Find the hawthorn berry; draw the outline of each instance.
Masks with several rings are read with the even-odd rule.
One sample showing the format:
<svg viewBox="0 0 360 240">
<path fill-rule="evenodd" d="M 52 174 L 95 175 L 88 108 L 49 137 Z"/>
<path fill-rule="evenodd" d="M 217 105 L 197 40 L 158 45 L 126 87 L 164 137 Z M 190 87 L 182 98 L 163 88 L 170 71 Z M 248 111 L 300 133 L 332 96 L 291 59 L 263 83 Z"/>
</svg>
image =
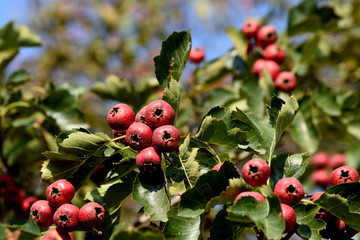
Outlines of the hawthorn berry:
<svg viewBox="0 0 360 240">
<path fill-rule="evenodd" d="M 336 218 L 333 224 L 329 224 L 332 225 L 334 230 L 335 230 L 335 235 L 339 238 L 333 238 L 336 239 L 349 239 L 353 237 L 357 232 L 357 231 L 349 227 L 345 222 L 338 218 Z"/>
<path fill-rule="evenodd" d="M 60 231 L 58 228 L 49 228 L 43 238 L 40 239 L 42 240 L 70 240 L 72 239 L 69 233 L 67 232 Z"/>
<path fill-rule="evenodd" d="M 68 180 L 64 179 L 60 179 L 49 185 L 46 191 L 46 195 L 47 199 L 52 206 L 57 207 L 61 206 L 62 204 L 69 203 L 73 198 L 75 194 L 75 189 L 74 187 Z"/>
<path fill-rule="evenodd" d="M 135 115 L 133 110 L 126 104 L 122 103 L 119 103 L 111 108 L 108 113 L 107 116 L 107 120 L 108 124 L 112 129 L 122 131 L 120 130 L 125 130 L 133 123 L 135 119 Z"/>
<path fill-rule="evenodd" d="M 294 91 L 297 85 L 296 75 L 291 72 L 287 71 L 283 71 L 279 73 L 275 79 L 274 84 L 277 89 L 281 91 L 286 92 L 288 93 Z"/>
<path fill-rule="evenodd" d="M 94 228 L 98 227 L 102 225 L 105 219 L 105 209 L 99 204 L 95 202 L 91 202 L 84 204 L 80 209 L 79 214 L 79 218 L 80 224 L 86 227 L 90 228 Z"/>
<path fill-rule="evenodd" d="M 146 106 L 144 107 L 136 114 L 135 118 L 135 122 L 140 122 L 146 124 L 145 115 L 145 110 Z"/>
<path fill-rule="evenodd" d="M 177 128 L 171 125 L 165 125 L 155 129 L 152 136 L 152 143 L 154 148 L 159 151 L 164 152 L 172 152 L 176 150 L 179 144 L 180 138 L 180 133 Z"/>
<path fill-rule="evenodd" d="M 204 49 L 200 47 L 195 47 L 197 48 L 192 48 L 191 51 L 190 49 L 189 60 L 195 63 L 199 63 L 203 61 L 205 57 L 205 51 Z"/>
<path fill-rule="evenodd" d="M 321 169 L 326 167 L 329 166 L 330 161 L 330 157 L 327 153 L 323 152 L 318 152 L 312 156 L 311 165 L 316 169 Z"/>
<path fill-rule="evenodd" d="M 129 145 L 132 149 L 136 150 L 140 150 L 145 148 L 151 145 L 152 141 L 152 134 L 153 136 L 152 130 L 149 126 L 143 123 L 139 122 L 133 122 L 126 131 L 125 141 L 127 145 Z"/>
<path fill-rule="evenodd" d="M 79 227 L 79 208 L 69 203 L 64 203 L 66 204 L 61 205 L 55 212 L 53 216 L 53 220 L 59 230 L 66 232 L 71 232 L 77 230 Z"/>
<path fill-rule="evenodd" d="M 161 161 L 161 157 L 154 147 L 147 147 L 139 152 L 136 158 L 136 164 L 141 173 L 148 175 L 158 171 Z"/>
<path fill-rule="evenodd" d="M 32 205 L 30 209 L 30 213 L 33 218 L 39 227 L 48 227 L 53 224 L 53 216 L 55 212 L 55 209 L 50 205 L 48 201 L 44 200 L 39 200 L 32 204 Z"/>
<path fill-rule="evenodd" d="M 270 60 L 259 59 L 254 62 L 254 63 L 251 71 L 254 76 L 259 77 L 263 77 L 263 69 L 265 69 L 269 74 L 273 80 L 274 81 L 281 71 L 281 69 L 279 65 L 274 61 Z"/>
<path fill-rule="evenodd" d="M 145 116 L 146 124 L 150 126 L 155 128 L 158 127 L 165 125 L 169 125 L 174 121 L 175 117 L 175 113 L 173 109 L 170 104 L 163 100 L 156 100 L 147 105 L 145 109 Z"/>
<path fill-rule="evenodd" d="M 260 193 L 251 191 L 244 191 L 237 195 L 234 201 L 234 205 L 235 205 L 237 201 L 241 198 L 246 196 L 250 196 L 257 200 L 257 201 L 261 201 L 265 202 L 266 200 Z"/>
<path fill-rule="evenodd" d="M 37 201 L 38 201 L 38 198 L 34 196 L 29 196 L 31 197 L 27 197 L 21 201 L 20 206 L 22 214 L 25 218 L 28 218 L 31 206 Z"/>
<path fill-rule="evenodd" d="M 268 164 L 263 160 L 259 158 L 254 158 L 245 163 L 245 164 L 242 168 L 241 173 L 242 177 L 246 183 L 247 183 L 252 186 L 260 186 L 266 184 L 267 181 L 270 176 L 270 168 Z"/>
<path fill-rule="evenodd" d="M 15 185 L 15 183 L 13 177 L 11 175 L 5 174 L 7 175 L 0 175 L 0 196 L 4 196 L 8 190 L 9 189 L 13 188 Z"/>
<path fill-rule="evenodd" d="M 261 28 L 257 31 L 256 38 L 256 45 L 258 46 L 265 47 L 270 44 L 274 43 L 277 39 L 277 34 L 276 29 L 274 26 L 270 25 L 266 25 L 266 26 L 259 27 Z"/>
<path fill-rule="evenodd" d="M 264 50 L 264 58 L 268 60 L 272 60 L 280 64 L 284 62 L 286 56 L 286 52 L 279 47 L 279 46 L 275 44 L 271 44 L 267 46 L 266 46 Z"/>
<path fill-rule="evenodd" d="M 330 174 L 327 170 L 323 169 L 317 169 L 311 174 L 311 178 L 312 182 L 322 187 L 322 188 L 326 188 L 329 185 L 330 181 Z"/>
<path fill-rule="evenodd" d="M 302 185 L 298 179 L 291 177 L 287 178 L 283 178 L 279 180 L 276 184 L 274 188 L 274 193 L 278 195 L 282 203 L 285 203 L 289 205 L 293 205 L 299 202 L 304 196 L 304 190 Z"/>
<path fill-rule="evenodd" d="M 20 205 L 21 202 L 26 198 L 26 194 L 25 194 L 24 190 L 23 190 L 16 186 L 12 186 L 12 187 L 8 189 L 4 197 L 8 205 L 12 206 L 16 206 Z"/>
<path fill-rule="evenodd" d="M 326 222 L 328 222 L 335 217 L 332 214 L 325 210 L 321 208 L 320 208 L 318 212 L 316 213 L 315 218 L 318 218 Z M 314 193 L 311 197 L 310 200 L 313 201 L 317 200 L 324 192 L 322 191 Z"/>
<path fill-rule="evenodd" d="M 223 164 L 224 163 L 218 163 L 211 169 L 214 170 L 219 171 L 220 169 Z M 240 173 L 237 167 L 234 165 L 234 167 L 240 176 Z"/>
<path fill-rule="evenodd" d="M 120 130 L 113 130 L 113 138 L 117 138 L 123 136 L 127 135 L 126 134 L 126 130 L 118 131 Z M 125 138 L 123 138 L 118 140 L 117 141 L 117 142 L 125 144 Z"/>
<path fill-rule="evenodd" d="M 249 39 L 250 38 L 255 37 L 257 33 L 261 26 L 260 22 L 256 20 L 252 19 L 248 19 L 243 23 L 242 28 L 242 32 L 244 33 L 245 37 Z"/>
<path fill-rule="evenodd" d="M 349 166 L 342 166 L 337 168 L 330 174 L 331 184 L 334 186 L 343 183 L 352 182 L 356 182 L 359 180 L 359 176 L 357 171 L 353 168 Z"/>
<path fill-rule="evenodd" d="M 344 154 L 343 154 L 337 153 L 339 154 L 335 154 L 331 156 L 329 160 L 329 164 L 328 164 L 332 169 L 336 169 L 337 168 L 345 165 L 346 163 L 346 158 Z"/>
<path fill-rule="evenodd" d="M 287 205 L 288 204 L 281 203 L 281 207 L 282 213 L 279 215 L 282 216 L 284 218 L 285 222 L 285 228 L 284 233 L 292 231 L 295 228 L 296 224 L 296 214 L 294 210 L 291 206 Z"/>
</svg>

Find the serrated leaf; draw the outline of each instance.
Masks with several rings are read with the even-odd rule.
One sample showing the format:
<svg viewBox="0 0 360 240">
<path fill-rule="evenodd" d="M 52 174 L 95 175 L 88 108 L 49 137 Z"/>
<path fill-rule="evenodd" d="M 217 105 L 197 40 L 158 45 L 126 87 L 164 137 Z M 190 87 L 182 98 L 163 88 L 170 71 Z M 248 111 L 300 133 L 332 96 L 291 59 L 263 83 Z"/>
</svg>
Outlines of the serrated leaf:
<svg viewBox="0 0 360 240">
<path fill-rule="evenodd" d="M 284 220 L 280 215 L 281 211 L 280 202 L 279 198 L 275 195 L 271 195 L 270 197 L 266 198 L 266 202 L 261 202 L 256 200 L 252 197 L 243 197 L 237 201 L 235 205 L 231 206 L 227 209 L 228 213 L 228 218 L 233 221 L 239 221 L 243 222 L 245 220 L 253 222 L 257 225 L 268 239 L 279 239 L 282 235 L 285 228 L 285 224 Z"/>
<path fill-rule="evenodd" d="M 227 217 L 227 213 L 226 209 L 222 209 L 217 213 L 215 218 L 213 222 L 212 223 L 212 227 L 210 230 L 210 236 L 209 240 L 228 239 L 240 239 L 241 236 L 245 229 L 245 228 L 244 224 L 236 222 L 230 221 L 229 221 Z"/>
<path fill-rule="evenodd" d="M 151 220 L 159 220 L 165 222 L 168 220 L 167 213 L 170 209 L 170 201 L 165 184 L 165 181 L 158 182 L 152 183 L 143 179 L 138 175 L 135 180 L 133 190 L 132 196 L 133 200 L 144 206 L 144 211 L 145 215 L 150 216 Z"/>
<path fill-rule="evenodd" d="M 178 82 L 187 62 L 191 47 L 191 37 L 190 30 L 187 31 L 174 32 L 165 40 L 162 43 L 162 48 L 160 54 L 154 58 L 155 66 L 155 73 L 161 87 L 166 88 L 169 84 L 170 78 L 173 77 Z"/>
<path fill-rule="evenodd" d="M 178 208 L 174 208 L 169 211 L 168 216 L 169 219 L 163 232 L 166 239 L 173 240 L 198 240 L 199 237 L 201 233 L 200 230 L 200 225 L 201 221 L 200 216 L 192 217 L 183 217 L 178 215 Z"/>
<path fill-rule="evenodd" d="M 226 31 L 226 33 L 230 38 L 234 44 L 238 54 L 241 57 L 245 60 L 247 59 L 247 50 L 248 42 L 245 38 L 243 33 L 238 29 L 234 27 L 227 27 L 225 31 Z"/>
<path fill-rule="evenodd" d="M 239 177 L 239 173 L 238 171 L 231 162 L 224 162 L 221 167 L 219 171 L 212 170 L 200 176 L 196 182 L 195 186 L 183 193 L 181 197 L 179 211 L 178 215 L 186 217 L 193 217 L 198 216 L 203 213 L 207 209 L 213 207 L 211 200 L 217 197 L 224 191 L 229 184 L 230 179 Z M 209 203 L 212 206 L 208 206 Z"/>
<path fill-rule="evenodd" d="M 171 105 L 175 112 L 175 114 L 176 114 L 179 108 L 180 98 L 180 85 L 178 81 L 176 81 L 172 76 L 169 81 L 169 85 L 164 89 L 162 99 Z"/>
<path fill-rule="evenodd" d="M 105 143 L 109 142 L 110 138 L 106 135 L 100 134 L 89 134 L 81 132 L 76 132 L 78 133 L 73 133 L 69 135 L 69 137 L 59 144 L 59 151 L 64 153 L 81 155 L 82 154 L 87 154 L 92 153 L 101 148 Z"/>
<path fill-rule="evenodd" d="M 320 230 L 325 229 L 326 225 L 326 223 L 318 219 L 314 219 L 315 214 L 319 211 L 320 207 L 311 204 L 305 205 L 300 203 L 296 205 L 295 204 L 294 208 L 296 215 L 298 225 L 297 232 L 298 235 L 308 239 L 315 240 L 319 240 L 323 239 L 319 232 Z"/>
<path fill-rule="evenodd" d="M 322 86 L 313 94 L 313 100 L 316 106 L 321 109 L 325 113 L 331 116 L 340 116 L 341 112 L 341 109 L 339 105 L 336 101 L 336 97 L 332 91 L 324 85 L 320 85 Z"/>
</svg>

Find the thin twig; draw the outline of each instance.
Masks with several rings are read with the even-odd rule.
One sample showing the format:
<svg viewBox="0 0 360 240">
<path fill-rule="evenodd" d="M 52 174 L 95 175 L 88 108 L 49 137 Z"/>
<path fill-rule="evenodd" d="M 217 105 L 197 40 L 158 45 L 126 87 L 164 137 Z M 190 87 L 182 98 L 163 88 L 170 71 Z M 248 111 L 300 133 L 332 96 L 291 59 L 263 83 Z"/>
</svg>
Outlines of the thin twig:
<svg viewBox="0 0 360 240">
<path fill-rule="evenodd" d="M 257 239 L 259 240 L 263 240 L 264 238 L 264 234 L 258 227 L 254 227 L 254 230 L 256 234 Z"/>
<path fill-rule="evenodd" d="M 185 175 L 188 182 L 191 188 L 192 188 L 192 185 L 188 176 L 184 165 L 183 166 L 183 162 L 180 155 L 179 156 L 180 162 L 182 166 L 182 167 L 184 170 Z"/>
</svg>

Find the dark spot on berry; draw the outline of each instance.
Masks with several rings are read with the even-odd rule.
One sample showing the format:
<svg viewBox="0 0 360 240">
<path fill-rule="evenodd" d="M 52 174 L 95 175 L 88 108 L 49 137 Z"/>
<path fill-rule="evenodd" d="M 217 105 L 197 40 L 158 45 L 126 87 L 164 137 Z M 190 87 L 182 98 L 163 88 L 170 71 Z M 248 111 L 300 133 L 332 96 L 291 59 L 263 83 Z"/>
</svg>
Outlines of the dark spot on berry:
<svg viewBox="0 0 360 240">
<path fill-rule="evenodd" d="M 138 135 L 136 134 L 135 134 L 132 136 L 131 137 L 132 142 L 137 143 L 139 143 L 140 139 Z"/>
<path fill-rule="evenodd" d="M 162 116 L 163 112 L 163 110 L 159 108 L 158 108 L 154 111 L 154 115 L 159 118 L 160 117 Z"/>
<path fill-rule="evenodd" d="M 146 117 L 142 116 L 140 118 L 141 122 L 146 123 L 145 118 Z"/>
<path fill-rule="evenodd" d="M 287 85 L 290 81 L 289 79 L 285 79 L 284 78 L 283 83 Z"/>
<path fill-rule="evenodd" d="M 344 178 L 349 178 L 349 172 L 346 170 L 342 170 L 341 173 L 341 177 Z"/>
<path fill-rule="evenodd" d="M 162 138 L 163 140 L 167 141 L 171 140 L 171 135 L 167 132 L 165 131 Z"/>
<path fill-rule="evenodd" d="M 94 208 L 95 212 L 97 218 L 102 218 L 104 214 L 103 213 L 101 208 L 97 207 Z"/>
<path fill-rule="evenodd" d="M 269 33 L 266 35 L 268 36 L 266 37 L 270 39 L 273 38 L 273 33 Z"/>
<path fill-rule="evenodd" d="M 258 171 L 258 167 L 256 166 L 249 165 L 250 169 L 249 173 L 252 174 L 256 174 Z"/>
<path fill-rule="evenodd" d="M 112 118 L 113 117 L 114 117 L 118 111 L 119 109 L 119 107 L 113 107 L 111 111 Z"/>
<path fill-rule="evenodd" d="M 296 188 L 294 186 L 290 185 L 287 189 L 287 192 L 291 193 L 295 193 Z"/>
<path fill-rule="evenodd" d="M 37 209 L 36 211 L 35 209 L 33 212 L 32 210 L 32 214 L 34 218 L 39 218 L 38 213 Z"/>
<path fill-rule="evenodd" d="M 59 218 L 60 222 L 64 224 L 66 224 L 69 220 L 70 219 L 66 216 L 68 215 L 60 215 Z"/>
</svg>

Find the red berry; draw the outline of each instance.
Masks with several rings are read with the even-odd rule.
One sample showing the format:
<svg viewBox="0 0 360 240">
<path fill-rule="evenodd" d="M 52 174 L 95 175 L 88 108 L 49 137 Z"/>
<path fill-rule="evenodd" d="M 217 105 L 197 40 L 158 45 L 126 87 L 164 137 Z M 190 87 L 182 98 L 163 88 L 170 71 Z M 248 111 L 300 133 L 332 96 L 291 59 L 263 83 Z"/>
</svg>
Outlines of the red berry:
<svg viewBox="0 0 360 240">
<path fill-rule="evenodd" d="M 120 130 L 113 130 L 113 137 L 116 138 L 123 136 L 125 136 L 126 132 L 126 130 L 118 131 Z M 123 139 L 117 140 L 117 142 L 125 144 L 125 138 L 121 138 Z"/>
<path fill-rule="evenodd" d="M 335 217 L 327 211 L 321 208 L 317 213 L 316 212 L 315 218 L 318 218 L 326 222 L 328 222 Z M 314 193 L 310 199 L 312 201 L 314 201 L 318 199 L 318 198 L 325 192 L 322 191 Z"/>
<path fill-rule="evenodd" d="M 176 150 L 179 144 L 180 138 L 180 133 L 177 128 L 171 125 L 165 125 L 155 129 L 152 136 L 152 143 L 154 148 L 159 151 L 164 152 L 172 152 Z"/>
<path fill-rule="evenodd" d="M 345 165 L 346 163 L 346 159 L 345 155 L 341 154 L 335 154 L 331 156 L 329 161 L 329 165 L 332 169 L 336 169 L 337 168 Z"/>
<path fill-rule="evenodd" d="M 291 72 L 285 71 L 283 71 L 279 73 L 275 79 L 274 86 L 280 91 L 287 92 L 287 93 L 291 92 L 296 89 L 297 83 L 296 75 Z"/>
<path fill-rule="evenodd" d="M 47 199 L 52 206 L 57 207 L 61 206 L 62 204 L 69 203 L 73 198 L 75 194 L 75 189 L 74 187 L 68 180 L 64 179 L 60 179 L 49 185 L 46 191 L 46 193 Z"/>
<path fill-rule="evenodd" d="M 137 122 L 133 122 L 129 127 L 126 132 L 125 141 L 132 149 L 136 150 L 140 150 L 145 148 L 151 145 L 152 137 L 153 134 L 151 128 L 147 125 L 143 123 Z"/>
<path fill-rule="evenodd" d="M 284 62 L 286 56 L 286 52 L 279 47 L 279 46 L 275 44 L 271 44 L 267 46 L 266 47 L 264 50 L 264 58 L 268 60 L 272 60 L 280 64 Z"/>
<path fill-rule="evenodd" d="M 353 168 L 349 166 L 341 166 L 343 167 L 339 167 L 334 170 L 333 171 L 330 176 L 331 180 L 331 184 L 334 186 L 343 183 L 352 182 L 356 182 L 359 180 L 359 176 L 357 171 Z"/>
<path fill-rule="evenodd" d="M 66 232 L 71 232 L 77 230 L 79 227 L 79 208 L 71 204 L 67 203 L 65 203 L 58 208 L 54 214 L 53 219 L 54 222 L 59 230 Z"/>
<path fill-rule="evenodd" d="M 296 224 L 296 214 L 294 210 L 291 206 L 287 205 L 288 204 L 281 203 L 281 208 L 282 212 L 280 215 L 284 218 L 285 222 L 285 231 L 283 232 L 289 232 L 293 230 L 295 228 Z"/>
<path fill-rule="evenodd" d="M 195 47 L 197 48 L 192 48 L 189 55 L 189 60 L 195 63 L 199 63 L 203 61 L 205 57 L 205 51 L 204 49 L 200 47 Z"/>
<path fill-rule="evenodd" d="M 215 165 L 212 169 L 213 170 L 219 171 L 221 167 L 223 164 L 224 163 L 219 163 Z M 234 165 L 234 167 L 240 176 L 240 173 L 237 167 Z"/>
<path fill-rule="evenodd" d="M 107 120 L 108 124 L 112 129 L 122 131 L 120 130 L 125 130 L 133 123 L 135 119 L 135 115 L 133 111 L 128 105 L 123 103 L 119 103 L 111 108 L 108 113 L 107 116 Z"/>
<path fill-rule="evenodd" d="M 145 116 L 146 124 L 150 126 L 155 128 L 158 127 L 165 125 L 171 125 L 175 118 L 175 113 L 173 109 L 170 104 L 163 100 L 156 100 L 147 105 L 145 109 Z"/>
<path fill-rule="evenodd" d="M 270 60 L 259 59 L 254 62 L 251 72 L 254 75 L 257 77 L 263 77 L 263 69 L 267 69 L 266 70 L 274 81 L 279 74 L 281 70 L 280 66 L 274 61 Z"/>
<path fill-rule="evenodd" d="M 247 183 L 253 186 L 260 186 L 266 184 L 267 181 L 270 176 L 270 168 L 268 164 L 263 160 L 259 158 L 254 158 L 245 163 L 245 164 L 242 169 L 241 173 L 242 177 L 245 181 Z"/>
<path fill-rule="evenodd" d="M 98 227 L 102 225 L 105 219 L 105 211 L 103 207 L 99 204 L 95 202 L 90 202 L 85 204 L 80 208 L 79 215 L 79 220 L 81 224 L 82 225 L 89 228 L 94 228 Z"/>
<path fill-rule="evenodd" d="M 20 206 L 22 214 L 25 218 L 28 218 L 31 206 L 37 201 L 38 201 L 38 198 L 34 196 L 31 196 L 26 198 L 21 201 Z"/>
<path fill-rule="evenodd" d="M 328 154 L 324 152 L 317 152 L 317 153 L 313 155 L 311 163 L 314 168 L 316 169 L 320 169 L 324 168 L 328 166 L 330 161 L 330 158 Z"/>
<path fill-rule="evenodd" d="M 254 62 L 252 67 L 251 72 L 254 76 L 259 77 L 261 73 L 263 68 L 264 68 L 266 60 L 262 59 L 259 59 Z"/>
<path fill-rule="evenodd" d="M 258 20 L 249 19 L 245 21 L 242 26 L 242 30 L 246 38 L 250 38 L 255 37 L 257 33 L 261 26 L 260 22 L 256 21 Z"/>
<path fill-rule="evenodd" d="M 237 195 L 234 201 L 234 205 L 235 205 L 237 201 L 241 198 L 245 196 L 250 196 L 254 198 L 258 201 L 262 201 L 265 202 L 266 200 L 260 193 L 251 191 L 244 191 Z"/>
<path fill-rule="evenodd" d="M 145 110 L 146 106 L 144 107 L 136 114 L 135 118 L 135 122 L 140 122 L 146 124 L 145 117 Z"/>
<path fill-rule="evenodd" d="M 70 240 L 72 239 L 69 233 L 67 232 L 60 231 L 58 228 L 49 228 L 43 238 L 40 239 L 42 240 Z"/>
<path fill-rule="evenodd" d="M 142 174 L 151 174 L 157 171 L 159 167 L 161 162 L 161 158 L 160 154 L 156 151 L 154 147 L 147 147 L 139 152 L 136 158 L 136 164 Z"/>
<path fill-rule="evenodd" d="M 9 188 L 6 193 L 4 197 L 6 202 L 9 206 L 16 206 L 20 205 L 21 202 L 26 198 L 26 194 L 25 194 L 24 190 L 23 190 L 18 187 L 14 186 L 10 188 Z"/>
<path fill-rule="evenodd" d="M 324 192 L 322 191 L 318 192 L 317 192 L 313 194 L 310 198 L 311 201 L 314 201 L 318 199 Z"/>
<path fill-rule="evenodd" d="M 277 39 L 277 34 L 276 29 L 274 26 L 270 25 L 268 25 L 261 27 L 257 32 L 256 39 L 256 43 L 258 46 L 265 47 L 270 44 L 274 43 Z"/>
<path fill-rule="evenodd" d="M 30 209 L 31 216 L 32 216 L 39 227 L 48 227 L 53 224 L 53 216 L 55 212 L 55 209 L 50 205 L 48 201 L 44 200 L 39 200 L 32 204 L 32 205 Z"/>
<path fill-rule="evenodd" d="M 13 177 L 10 175 L 1 175 L 0 178 L 0 196 L 4 196 L 8 190 L 9 189 L 13 188 L 15 185 L 15 183 Z"/>
<path fill-rule="evenodd" d="M 315 170 L 311 175 L 311 180 L 316 184 L 324 188 L 325 188 L 329 185 L 330 181 L 330 174 L 327 170 L 323 169 L 317 169 L 319 170 Z"/>
<path fill-rule="evenodd" d="M 288 178 L 283 178 L 279 180 L 276 184 L 274 189 L 274 193 L 278 195 L 282 203 L 285 203 L 289 205 L 293 205 L 299 202 L 304 196 L 304 190 L 302 184 L 295 178 L 292 177 Z"/>
<path fill-rule="evenodd" d="M 332 226 L 333 226 L 336 233 L 335 234 L 341 238 L 333 238 L 336 239 L 349 239 L 354 236 L 357 232 L 357 231 L 351 228 L 344 222 L 341 219 L 337 218 Z"/>
</svg>

